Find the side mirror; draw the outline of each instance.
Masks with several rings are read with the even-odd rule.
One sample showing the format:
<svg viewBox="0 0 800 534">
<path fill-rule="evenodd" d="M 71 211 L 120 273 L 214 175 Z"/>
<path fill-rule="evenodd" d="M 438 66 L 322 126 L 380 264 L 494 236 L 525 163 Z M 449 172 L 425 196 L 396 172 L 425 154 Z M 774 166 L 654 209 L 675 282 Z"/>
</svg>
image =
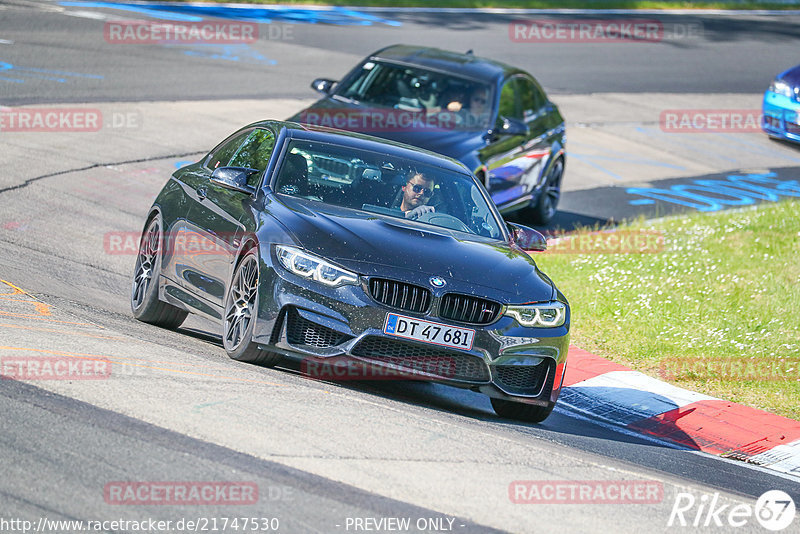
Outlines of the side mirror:
<svg viewBox="0 0 800 534">
<path fill-rule="evenodd" d="M 532 228 L 514 223 L 506 223 L 510 232 L 512 242 L 526 252 L 541 252 L 547 250 L 547 244 L 546 239 L 543 234 Z"/>
<path fill-rule="evenodd" d="M 498 125 L 494 130 L 494 132 L 500 135 L 520 136 L 528 136 L 530 133 L 530 129 L 524 121 L 517 119 L 500 116 L 498 119 Z"/>
<path fill-rule="evenodd" d="M 329 79 L 319 78 L 314 80 L 311 84 L 311 88 L 320 93 L 328 94 L 333 86 L 336 82 Z"/>
<path fill-rule="evenodd" d="M 237 167 L 219 167 L 212 172 L 210 179 L 211 182 L 227 189 L 247 194 L 251 194 L 256 190 L 247 183 L 249 177 L 260 172 L 259 170 L 249 168 Z"/>
</svg>

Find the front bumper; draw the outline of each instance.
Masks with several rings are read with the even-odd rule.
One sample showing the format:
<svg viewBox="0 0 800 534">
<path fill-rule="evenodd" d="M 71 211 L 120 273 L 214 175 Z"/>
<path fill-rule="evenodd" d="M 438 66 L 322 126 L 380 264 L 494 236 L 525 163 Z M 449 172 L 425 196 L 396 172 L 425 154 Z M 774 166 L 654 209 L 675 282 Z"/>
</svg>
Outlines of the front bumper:
<svg viewBox="0 0 800 534">
<path fill-rule="evenodd" d="M 765 91 L 762 109 L 763 114 L 762 125 L 763 131 L 772 137 L 796 142 L 800 142 L 800 104 L 794 100 L 785 96 L 774 93 L 770 91 Z"/>
<path fill-rule="evenodd" d="M 569 337 L 569 309 L 565 325 L 553 328 L 533 328 L 520 326 L 516 320 L 502 315 L 492 323 L 486 325 L 466 324 L 445 320 L 438 316 L 438 305 L 443 294 L 458 289 L 432 290 L 433 300 L 426 313 L 414 313 L 393 308 L 374 300 L 365 281 L 362 285 L 328 288 L 285 272 L 266 268 L 271 280 L 262 277 L 259 308 L 253 339 L 261 348 L 303 361 L 308 374 L 322 373 L 321 378 L 349 378 L 337 372 L 343 369 L 352 370 L 353 366 L 342 366 L 343 362 L 357 362 L 363 379 L 406 379 L 432 381 L 481 392 L 491 397 L 545 406 L 555 403 L 558 397 L 565 368 Z M 384 333 L 384 326 L 389 313 L 475 330 L 473 345 L 470 350 L 461 350 L 400 338 Z"/>
</svg>

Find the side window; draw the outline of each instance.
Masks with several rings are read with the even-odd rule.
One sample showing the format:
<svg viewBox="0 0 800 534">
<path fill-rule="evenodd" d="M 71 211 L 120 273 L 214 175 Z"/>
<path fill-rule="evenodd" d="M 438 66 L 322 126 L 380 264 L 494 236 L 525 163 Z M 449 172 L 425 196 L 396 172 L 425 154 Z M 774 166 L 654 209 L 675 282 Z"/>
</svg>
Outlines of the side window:
<svg viewBox="0 0 800 534">
<path fill-rule="evenodd" d="M 516 79 L 509 79 L 503 86 L 500 94 L 499 107 L 499 115 L 510 118 L 521 118 L 516 103 Z"/>
<path fill-rule="evenodd" d="M 545 97 L 539 88 L 531 81 L 525 78 L 518 78 L 518 88 L 520 95 L 520 99 L 523 119 L 528 120 L 537 113 L 540 108 L 545 104 Z"/>
<path fill-rule="evenodd" d="M 251 168 L 263 171 L 266 167 L 275 145 L 275 136 L 271 131 L 264 129 L 255 129 L 250 134 L 230 161 L 230 166 Z M 260 179 L 260 174 L 252 174 L 248 181 L 248 186 L 257 187 Z"/>
<path fill-rule="evenodd" d="M 213 171 L 215 169 L 219 167 L 226 166 L 244 140 L 252 131 L 248 130 L 240 133 L 235 134 L 224 141 L 219 145 L 210 153 L 205 166 Z"/>
</svg>

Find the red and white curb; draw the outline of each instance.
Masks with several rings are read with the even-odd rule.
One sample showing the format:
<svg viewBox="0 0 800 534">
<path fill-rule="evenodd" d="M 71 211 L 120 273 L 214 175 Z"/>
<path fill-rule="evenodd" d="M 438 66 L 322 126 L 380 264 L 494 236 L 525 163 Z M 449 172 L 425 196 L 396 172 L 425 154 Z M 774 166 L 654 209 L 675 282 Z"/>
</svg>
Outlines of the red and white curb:
<svg viewBox="0 0 800 534">
<path fill-rule="evenodd" d="M 683 447 L 759 465 L 766 468 L 800 477 L 800 422 L 763 411 L 680 388 L 635 371 L 575 347 L 571 346 L 559 404 L 587 417 L 600 420 L 633 432 Z"/>
</svg>

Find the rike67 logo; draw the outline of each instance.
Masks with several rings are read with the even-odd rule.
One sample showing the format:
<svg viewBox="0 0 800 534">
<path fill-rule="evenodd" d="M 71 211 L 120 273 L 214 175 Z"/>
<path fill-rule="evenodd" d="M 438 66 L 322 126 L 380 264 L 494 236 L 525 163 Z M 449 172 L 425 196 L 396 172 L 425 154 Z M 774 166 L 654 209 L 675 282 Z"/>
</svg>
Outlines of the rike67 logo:
<svg viewBox="0 0 800 534">
<path fill-rule="evenodd" d="M 728 529 L 734 527 L 742 527 L 752 523 L 753 518 L 764 528 L 770 531 L 782 531 L 793 523 L 796 513 L 796 507 L 792 497 L 782 490 L 770 490 L 760 496 L 754 507 L 749 504 L 742 503 L 734 505 L 721 503 L 719 492 L 712 495 L 706 494 L 698 497 L 690 493 L 678 493 L 666 526 L 690 527 L 693 531 L 699 527 L 722 527 Z"/>
</svg>

